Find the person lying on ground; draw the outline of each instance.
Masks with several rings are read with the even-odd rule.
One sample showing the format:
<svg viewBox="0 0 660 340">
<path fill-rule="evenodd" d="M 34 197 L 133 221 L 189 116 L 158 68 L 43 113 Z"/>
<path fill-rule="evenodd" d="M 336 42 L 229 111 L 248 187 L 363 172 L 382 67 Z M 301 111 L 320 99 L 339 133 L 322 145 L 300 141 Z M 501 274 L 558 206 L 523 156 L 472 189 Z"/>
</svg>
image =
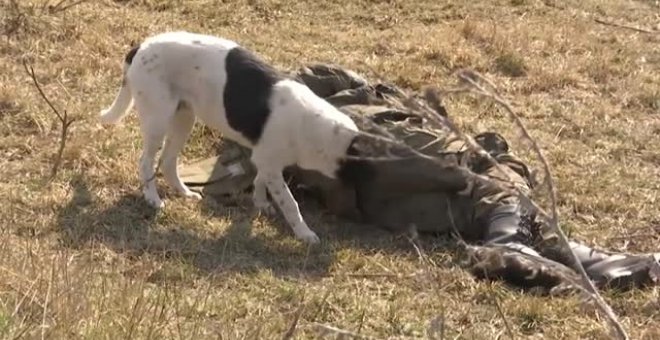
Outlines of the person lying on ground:
<svg viewBox="0 0 660 340">
<path fill-rule="evenodd" d="M 413 226 L 420 235 L 458 232 L 462 238 L 481 247 L 472 248 L 468 263 L 472 273 L 479 277 L 504 280 L 519 287 L 551 289 L 568 285 L 579 280 L 570 252 L 560 246 L 558 235 L 548 224 L 523 208 L 519 197 L 497 185 L 514 186 L 528 194 L 533 188 L 533 182 L 527 165 L 513 154 L 507 141 L 497 132 L 484 132 L 473 137 L 502 167 L 496 167 L 472 150 L 448 128 L 434 128 L 425 123 L 425 117 L 405 103 L 409 95 L 395 86 L 383 83 L 371 84 L 354 72 L 334 65 L 313 64 L 294 72 L 291 77 L 307 85 L 318 95 L 351 116 L 362 131 L 393 138 L 425 155 L 444 160 L 449 160 L 491 180 L 490 184 L 452 172 L 442 167 L 435 167 L 414 156 L 369 164 L 380 174 L 375 178 L 361 178 L 351 186 L 313 172 L 293 167 L 286 170 L 287 179 L 318 200 L 325 209 L 338 216 L 357 222 L 370 224 L 393 231 L 404 231 Z M 658 284 L 660 277 L 660 253 L 639 255 L 605 252 L 572 240 L 571 247 L 589 276 L 598 287 L 627 289 Z M 202 187 L 206 195 L 219 195 L 236 193 L 250 189 L 255 172 L 249 161 L 249 150 L 232 143 L 225 143 L 219 155 L 185 167 L 181 171 L 183 181 L 192 187 Z M 438 179 L 444 177 L 467 183 L 468 190 L 459 192 Z"/>
</svg>

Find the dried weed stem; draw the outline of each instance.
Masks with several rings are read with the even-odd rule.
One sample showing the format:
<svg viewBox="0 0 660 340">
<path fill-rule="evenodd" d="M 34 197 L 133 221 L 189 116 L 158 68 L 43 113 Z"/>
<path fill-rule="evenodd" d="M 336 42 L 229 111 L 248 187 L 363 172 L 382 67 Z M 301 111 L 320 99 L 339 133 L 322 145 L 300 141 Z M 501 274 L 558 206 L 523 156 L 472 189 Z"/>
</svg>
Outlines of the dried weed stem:
<svg viewBox="0 0 660 340">
<path fill-rule="evenodd" d="M 539 206 L 517 188 L 519 197 L 533 206 L 538 214 L 542 216 L 553 230 L 559 235 L 562 245 L 571 255 L 575 268 L 581 276 L 583 291 L 591 298 L 605 315 L 617 338 L 622 339 L 629 339 L 628 335 L 609 305 L 604 300 L 588 276 L 584 268 L 570 246 L 569 240 L 558 224 L 557 202 L 555 185 L 551 174 L 550 167 L 535 139 L 531 137 L 523 122 L 514 111 L 510 104 L 496 93 L 494 85 L 481 75 L 471 70 L 461 70 L 456 74 L 463 83 L 463 87 L 456 90 L 446 91 L 444 93 L 456 93 L 467 92 L 476 94 L 493 100 L 504 108 L 510 117 L 522 132 L 523 138 L 531 143 L 533 149 L 543 165 L 551 203 L 551 215 L 549 215 Z M 457 128 L 450 119 L 439 114 L 428 115 L 432 121 L 448 126 L 468 143 L 469 147 L 480 154 L 488 154 L 484 150 Z M 500 167 L 499 163 L 489 156 L 485 156 L 493 165 Z M 437 96 L 437 92 L 427 91 L 427 97 Z M 441 102 L 436 97 L 432 102 Z M 489 85 L 489 90 L 483 84 Z M 441 120 L 436 117 L 441 117 Z"/>
<path fill-rule="evenodd" d="M 594 21 L 600 24 L 631 30 L 642 33 L 650 34 L 655 33 L 660 33 L 660 32 L 656 31 L 653 31 L 636 27 L 628 25 L 622 24 L 620 24 L 596 18 Z"/>
<path fill-rule="evenodd" d="M 60 123 L 60 135 L 59 146 L 54 163 L 53 164 L 49 180 L 53 179 L 56 176 L 62 161 L 62 157 L 66 144 L 70 127 L 77 119 L 69 116 L 65 109 L 62 114 L 57 110 L 45 94 L 36 78 L 33 67 L 23 60 L 23 65 L 26 71 L 31 78 L 42 99 L 46 102 L 58 119 Z"/>
<path fill-rule="evenodd" d="M 337 336 L 337 338 L 347 338 L 371 340 L 375 340 L 376 338 L 371 337 L 363 335 L 357 333 L 342 329 L 329 325 L 318 323 L 312 323 L 312 326 L 317 329 L 321 337 L 324 337 L 329 334 L 333 334 Z"/>
</svg>

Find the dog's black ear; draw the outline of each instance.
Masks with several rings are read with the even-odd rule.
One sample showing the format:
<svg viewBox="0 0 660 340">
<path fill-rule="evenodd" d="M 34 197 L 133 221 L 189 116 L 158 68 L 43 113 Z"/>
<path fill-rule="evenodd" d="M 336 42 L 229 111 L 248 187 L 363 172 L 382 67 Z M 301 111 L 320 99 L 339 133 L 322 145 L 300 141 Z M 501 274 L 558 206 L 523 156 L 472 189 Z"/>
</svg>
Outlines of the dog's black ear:
<svg viewBox="0 0 660 340">
<path fill-rule="evenodd" d="M 129 65 L 132 64 L 133 59 L 135 56 L 140 47 L 140 45 L 136 45 L 132 40 L 131 45 L 133 46 L 130 51 L 126 54 L 125 59 L 125 63 Z"/>
</svg>

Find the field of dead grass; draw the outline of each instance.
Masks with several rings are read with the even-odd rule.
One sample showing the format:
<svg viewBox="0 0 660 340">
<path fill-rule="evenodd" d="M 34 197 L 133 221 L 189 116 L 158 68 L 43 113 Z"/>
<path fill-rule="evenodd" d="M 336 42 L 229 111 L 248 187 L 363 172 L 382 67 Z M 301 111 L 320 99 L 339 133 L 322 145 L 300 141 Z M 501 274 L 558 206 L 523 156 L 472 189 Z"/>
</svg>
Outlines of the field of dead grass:
<svg viewBox="0 0 660 340">
<path fill-rule="evenodd" d="M 557 181 L 562 223 L 574 238 L 616 250 L 639 251 L 659 250 L 660 130 L 660 6 L 657 1 L 539 0 L 456 1 L 440 0 L 301 1 L 263 0 L 234 1 L 184 0 L 88 1 L 66 8 L 72 1 L 1 0 L 0 15 L 0 338 L 87 339 L 227 339 L 282 338 L 298 319 L 294 338 L 319 337 L 319 323 L 377 338 L 450 338 L 483 339 L 508 338 L 505 321 L 517 338 L 606 338 L 607 330 L 599 317 L 576 298 L 541 298 L 517 292 L 497 283 L 477 282 L 457 267 L 449 241 L 429 240 L 423 246 L 433 265 L 422 264 L 409 242 L 375 229 L 358 228 L 327 217 L 307 217 L 324 242 L 310 249 L 293 240 L 287 228 L 248 214 L 248 207 L 221 205 L 207 199 L 197 204 L 167 194 L 167 209 L 155 215 L 140 197 L 136 166 L 141 144 L 135 114 L 117 128 L 105 131 L 95 123 L 99 110 L 110 104 L 120 83 L 121 61 L 131 44 L 159 31 L 183 29 L 230 37 L 255 50 L 278 67 L 290 69 L 311 62 L 334 62 L 371 76 L 372 69 L 396 84 L 414 89 L 430 84 L 451 85 L 454 69 L 471 67 L 492 78 L 516 107 L 547 154 Z M 660 297 L 652 290 L 604 294 L 634 339 L 660 339 Z M 515 142 L 517 134 L 501 111 L 493 105 L 466 98 L 447 100 L 449 113 L 470 133 L 496 128 Z M 35 90 L 20 61 L 30 61 L 44 90 L 58 109 L 74 117 L 59 174 L 46 182 L 59 141 L 59 122 Z M 184 162 L 208 156 L 218 142 L 218 134 L 198 126 L 182 157 Z M 657 31 L 648 33 L 596 23 L 597 18 Z M 525 145 L 514 143 L 525 156 Z"/>
</svg>

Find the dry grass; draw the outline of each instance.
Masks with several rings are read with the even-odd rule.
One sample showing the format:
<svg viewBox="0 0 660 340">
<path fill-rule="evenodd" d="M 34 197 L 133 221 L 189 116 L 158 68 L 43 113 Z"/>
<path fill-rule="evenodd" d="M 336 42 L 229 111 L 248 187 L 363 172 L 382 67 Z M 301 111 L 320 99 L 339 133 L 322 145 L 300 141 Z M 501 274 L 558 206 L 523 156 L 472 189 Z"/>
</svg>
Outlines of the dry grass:
<svg viewBox="0 0 660 340">
<path fill-rule="evenodd" d="M 450 242 L 432 239 L 422 243 L 434 266 L 422 264 L 409 242 L 379 231 L 333 222 L 331 217 L 307 217 L 325 242 L 312 250 L 294 241 L 282 223 L 251 216 L 244 207 L 221 206 L 207 199 L 198 205 L 169 195 L 167 210 L 155 215 L 140 198 L 136 164 L 140 149 L 139 133 L 134 114 L 122 127 L 104 131 L 95 124 L 98 111 L 110 103 L 120 82 L 121 59 L 132 42 L 162 30 L 185 29 L 222 35 L 239 40 L 284 69 L 316 61 L 335 62 L 368 74 L 373 69 L 400 85 L 415 88 L 428 84 L 447 84 L 456 68 L 472 67 L 496 80 L 506 96 L 512 99 L 547 154 L 557 178 L 561 219 L 574 237 L 614 249 L 633 251 L 658 250 L 659 188 L 660 34 L 646 34 L 595 23 L 597 17 L 652 30 L 657 23 L 658 4 L 654 1 L 540 0 L 450 2 L 443 0 L 345 1 L 282 1 L 272 0 L 222 3 L 208 0 L 87 1 L 67 9 L 44 6 L 45 1 L 1 0 L 0 17 L 0 194 L 3 198 L 0 214 L 0 337 L 61 339 L 242 338 L 281 338 L 300 314 L 294 338 L 312 338 L 319 334 L 316 322 L 379 338 L 437 336 L 484 339 L 508 336 L 494 300 L 499 302 L 516 338 L 604 338 L 608 332 L 596 315 L 573 298 L 541 298 L 510 290 L 498 283 L 476 282 L 456 266 Z M 633 338 L 654 339 L 660 338 L 660 302 L 657 290 L 604 294 Z M 449 101 L 448 110 L 470 132 L 497 129 L 515 141 L 515 131 L 496 106 L 464 98 Z M 55 105 L 79 120 L 72 125 L 60 172 L 52 182 L 46 182 L 58 146 L 59 122 L 36 92 L 20 61 L 30 60 L 44 89 Z M 198 126 L 185 152 L 184 161 L 208 156 L 218 135 Z"/>
</svg>

